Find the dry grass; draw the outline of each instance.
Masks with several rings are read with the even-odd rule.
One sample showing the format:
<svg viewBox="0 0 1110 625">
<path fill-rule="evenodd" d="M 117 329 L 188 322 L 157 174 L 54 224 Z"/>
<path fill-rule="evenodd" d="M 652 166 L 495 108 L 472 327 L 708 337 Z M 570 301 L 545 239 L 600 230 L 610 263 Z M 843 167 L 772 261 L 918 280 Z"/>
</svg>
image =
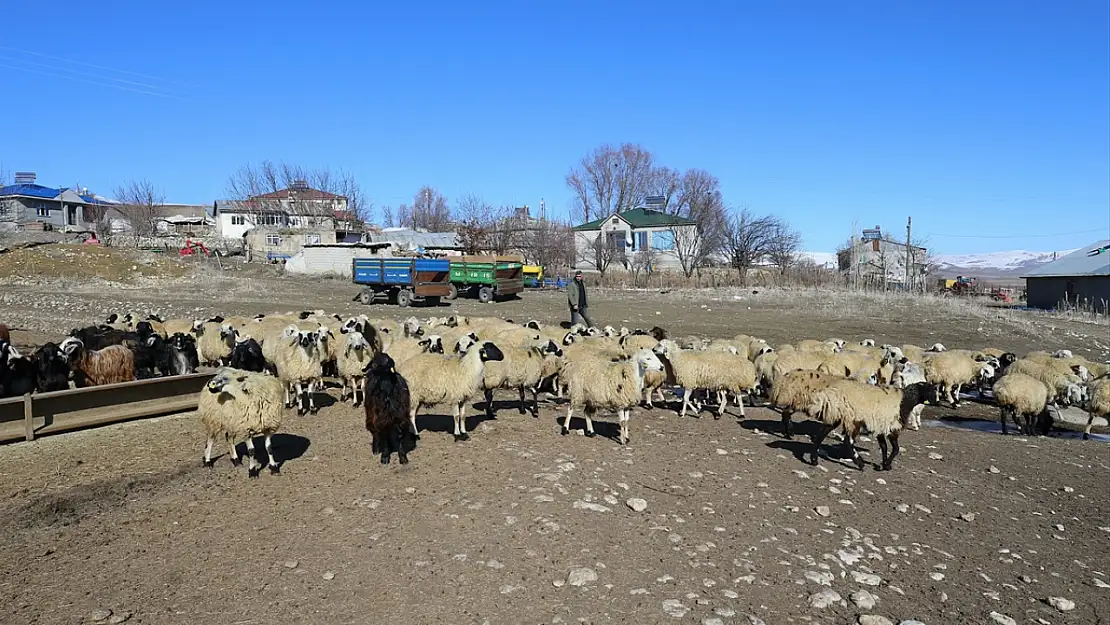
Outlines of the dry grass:
<svg viewBox="0 0 1110 625">
<path fill-rule="evenodd" d="M 18 281 L 32 279 L 79 280 L 100 280 L 116 283 L 132 283 L 145 278 L 178 278 L 191 274 L 193 268 L 174 257 L 167 257 L 147 252 L 82 244 L 59 244 L 16 250 L 0 255 L 0 280 Z"/>
</svg>

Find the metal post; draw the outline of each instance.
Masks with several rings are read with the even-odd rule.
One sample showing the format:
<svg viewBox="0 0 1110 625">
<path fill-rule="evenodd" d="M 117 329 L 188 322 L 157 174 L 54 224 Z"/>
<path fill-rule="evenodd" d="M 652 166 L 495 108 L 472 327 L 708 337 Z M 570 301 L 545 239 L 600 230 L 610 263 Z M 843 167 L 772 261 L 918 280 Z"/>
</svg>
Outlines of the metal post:
<svg viewBox="0 0 1110 625">
<path fill-rule="evenodd" d="M 913 265 L 911 249 L 911 232 L 912 216 L 908 216 L 907 221 L 906 249 L 905 268 L 906 275 L 905 282 L 906 291 L 912 289 L 911 280 L 911 268 Z"/>
</svg>

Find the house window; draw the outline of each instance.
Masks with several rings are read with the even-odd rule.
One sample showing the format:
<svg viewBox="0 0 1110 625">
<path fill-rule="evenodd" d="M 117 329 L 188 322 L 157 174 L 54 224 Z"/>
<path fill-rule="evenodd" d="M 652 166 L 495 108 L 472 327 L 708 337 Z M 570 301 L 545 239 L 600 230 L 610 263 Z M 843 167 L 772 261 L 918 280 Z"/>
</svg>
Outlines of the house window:
<svg viewBox="0 0 1110 625">
<path fill-rule="evenodd" d="M 39 203 L 36 207 L 36 212 L 37 216 L 42 217 L 49 217 L 49 207 L 43 203 Z"/>
<path fill-rule="evenodd" d="M 648 232 L 639 232 L 633 233 L 633 243 L 632 248 L 634 251 L 639 250 L 646 250 L 648 247 Z"/>
<path fill-rule="evenodd" d="M 656 231 L 651 238 L 651 244 L 654 249 L 665 251 L 670 251 L 674 249 L 674 236 L 672 232 L 668 231 Z"/>
<path fill-rule="evenodd" d="M 245 225 L 245 215 L 231 215 L 231 224 L 240 226 Z"/>
<path fill-rule="evenodd" d="M 267 234 L 266 237 L 266 242 L 267 246 L 280 246 L 282 241 L 280 235 L 274 234 Z"/>
<path fill-rule="evenodd" d="M 321 235 L 317 234 L 307 234 L 306 237 L 306 244 L 321 244 Z"/>
</svg>

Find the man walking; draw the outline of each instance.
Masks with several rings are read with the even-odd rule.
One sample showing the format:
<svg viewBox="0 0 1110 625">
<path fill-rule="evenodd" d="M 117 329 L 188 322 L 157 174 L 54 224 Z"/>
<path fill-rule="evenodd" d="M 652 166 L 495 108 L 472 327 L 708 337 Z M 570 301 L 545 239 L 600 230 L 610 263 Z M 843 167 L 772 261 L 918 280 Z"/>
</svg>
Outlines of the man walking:
<svg viewBox="0 0 1110 625">
<path fill-rule="evenodd" d="M 588 315 L 588 305 L 586 291 L 584 283 L 582 279 L 583 275 L 581 271 L 576 271 L 574 279 L 567 287 L 567 296 L 571 314 L 571 324 L 583 322 L 588 326 L 594 326 Z"/>
</svg>

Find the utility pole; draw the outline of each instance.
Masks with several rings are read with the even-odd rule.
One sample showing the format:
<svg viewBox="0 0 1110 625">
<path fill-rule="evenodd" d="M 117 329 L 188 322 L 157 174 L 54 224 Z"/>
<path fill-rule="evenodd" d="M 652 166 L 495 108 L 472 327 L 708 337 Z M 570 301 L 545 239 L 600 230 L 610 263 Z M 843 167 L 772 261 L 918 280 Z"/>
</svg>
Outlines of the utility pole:
<svg viewBox="0 0 1110 625">
<path fill-rule="evenodd" d="M 911 235 L 912 215 L 907 218 L 906 252 L 905 263 L 906 278 L 905 281 L 905 288 L 908 290 L 912 289 L 912 275 L 913 259 L 911 241 Z"/>
</svg>

